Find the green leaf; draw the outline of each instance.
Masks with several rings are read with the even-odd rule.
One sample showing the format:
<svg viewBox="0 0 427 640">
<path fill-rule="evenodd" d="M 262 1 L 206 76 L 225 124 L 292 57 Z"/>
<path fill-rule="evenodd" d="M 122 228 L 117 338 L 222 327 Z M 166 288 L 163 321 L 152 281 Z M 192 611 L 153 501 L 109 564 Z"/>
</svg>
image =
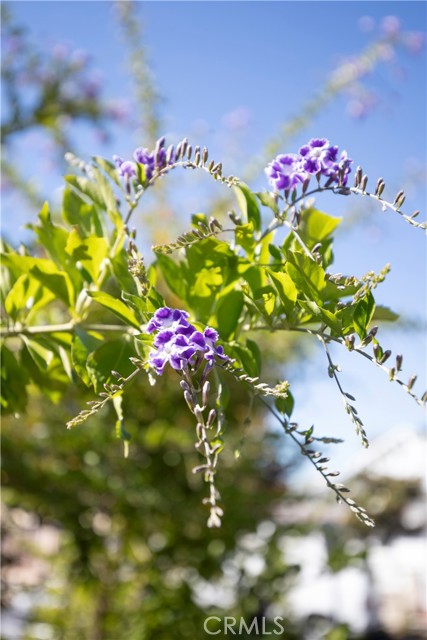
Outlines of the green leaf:
<svg viewBox="0 0 427 640">
<path fill-rule="evenodd" d="M 1 355 L 0 359 L 1 373 L 1 401 L 2 413 L 17 413 L 24 410 L 27 402 L 27 395 L 26 386 L 28 382 L 28 373 L 25 367 L 21 366 L 14 355 L 5 345 L 1 345 Z"/>
<path fill-rule="evenodd" d="M 127 324 L 139 329 L 140 329 L 140 325 L 133 311 L 123 302 L 104 292 L 98 291 L 87 291 L 87 295 L 103 306 L 111 311 Z"/>
<path fill-rule="evenodd" d="M 340 320 L 336 318 L 334 314 L 328 310 L 324 308 L 319 306 L 316 302 L 312 301 L 306 301 L 300 300 L 299 305 L 304 309 L 312 314 L 315 319 L 321 321 L 332 329 L 334 335 L 339 336 L 342 332 L 342 328 Z"/>
<path fill-rule="evenodd" d="M 28 225 L 36 234 L 40 243 L 45 249 L 49 255 L 56 264 L 64 269 L 68 269 L 67 256 L 65 252 L 65 248 L 68 237 L 68 231 L 62 227 L 53 224 L 50 213 L 48 203 L 45 202 L 39 214 L 39 225 Z"/>
<path fill-rule="evenodd" d="M 292 394 L 288 389 L 286 398 L 282 397 L 275 398 L 275 405 L 278 411 L 289 418 L 291 417 L 294 407 L 295 402 Z"/>
<path fill-rule="evenodd" d="M 96 282 L 99 276 L 103 261 L 107 258 L 109 249 L 108 243 L 105 238 L 96 236 L 90 236 L 82 239 L 78 231 L 75 227 L 69 234 L 65 250 L 73 259 L 75 262 L 79 262 L 81 266 L 89 275 L 92 282 Z"/>
<path fill-rule="evenodd" d="M 16 321 L 21 313 L 25 317 L 26 321 L 39 309 L 45 306 L 50 302 L 55 299 L 55 295 L 50 291 L 43 287 L 39 281 L 29 276 L 29 274 L 22 274 L 15 282 L 9 292 L 5 299 L 4 306 L 7 314 Z"/>
<path fill-rule="evenodd" d="M 56 297 L 64 301 L 69 308 L 74 306 L 74 302 L 75 296 L 73 287 L 68 273 L 58 270 L 57 266 L 51 260 L 12 253 L 6 253 L 1 255 L 2 265 L 11 269 L 14 273 L 19 274 L 25 273 L 32 275 L 48 289 L 54 293 Z"/>
<path fill-rule="evenodd" d="M 346 335 L 354 333 L 354 325 L 353 320 L 355 307 L 351 303 L 346 305 L 335 312 L 335 316 L 341 323 L 342 331 L 342 335 Z"/>
<path fill-rule="evenodd" d="M 99 156 L 94 156 L 92 159 L 106 174 L 109 178 L 113 180 L 122 190 L 123 186 L 119 178 L 116 166 L 111 162 Z"/>
<path fill-rule="evenodd" d="M 117 208 L 117 204 L 115 195 L 110 182 L 107 179 L 101 171 L 93 166 L 92 171 L 94 179 L 98 187 L 100 196 L 105 207 L 109 211 L 115 211 Z"/>
<path fill-rule="evenodd" d="M 90 355 L 93 352 L 104 343 L 100 335 L 96 336 L 95 334 L 86 332 L 77 326 L 72 340 L 71 349 L 71 357 L 73 366 L 76 372 L 86 385 L 89 386 L 92 384 L 92 380 L 87 371 L 87 362 Z"/>
<path fill-rule="evenodd" d="M 244 299 L 242 291 L 232 290 L 226 295 L 220 298 L 218 305 L 217 312 L 218 331 L 222 339 L 227 340 L 234 334 L 242 312 Z"/>
<path fill-rule="evenodd" d="M 254 236 L 254 226 L 252 221 L 244 225 L 239 225 L 235 227 L 235 240 L 236 244 L 242 247 L 249 255 L 253 255 L 253 252 L 256 244 Z"/>
<path fill-rule="evenodd" d="M 144 184 L 146 180 L 146 169 L 144 164 L 142 163 L 136 163 L 137 171 L 137 177 L 138 181 L 140 184 Z"/>
<path fill-rule="evenodd" d="M 68 273 L 61 271 L 50 271 L 50 269 L 44 270 L 38 263 L 30 269 L 30 274 L 36 278 L 48 289 L 66 304 L 69 309 L 74 308 L 75 300 L 75 293 Z"/>
<path fill-rule="evenodd" d="M 389 322 L 393 322 L 398 320 L 400 316 L 396 313 L 387 307 L 382 305 L 376 305 L 374 311 L 371 321 L 378 322 L 382 321 Z"/>
<path fill-rule="evenodd" d="M 262 361 L 262 355 L 257 343 L 249 339 L 246 340 L 246 345 L 247 347 L 251 352 L 253 356 L 254 360 L 256 364 L 256 369 L 257 373 L 255 374 L 259 377 L 261 375 Z"/>
<path fill-rule="evenodd" d="M 268 250 L 271 256 L 276 260 L 280 262 L 284 261 L 283 260 L 283 257 L 281 252 L 279 248 L 275 245 L 271 243 L 269 244 L 268 245 Z"/>
<path fill-rule="evenodd" d="M 336 218 L 313 208 L 309 208 L 303 212 L 298 232 L 304 241 L 310 248 L 319 242 L 321 242 L 331 235 L 336 228 L 341 222 L 343 218 Z"/>
<path fill-rule="evenodd" d="M 239 207 L 242 213 L 248 222 L 252 222 L 255 230 L 259 231 L 261 226 L 261 216 L 258 204 L 257 199 L 247 185 L 240 183 L 239 185 L 234 187 L 234 189 Z"/>
<path fill-rule="evenodd" d="M 186 298 L 187 287 L 185 279 L 183 277 L 180 265 L 166 255 L 158 254 L 157 257 L 156 262 L 159 266 L 162 274 L 170 290 L 176 295 L 184 301 Z"/>
<path fill-rule="evenodd" d="M 28 351 L 38 368 L 42 370 L 47 370 L 52 361 L 54 355 L 53 351 L 50 350 L 43 346 L 40 342 L 23 335 L 22 338 L 26 346 Z"/>
<path fill-rule="evenodd" d="M 70 175 L 65 176 L 65 181 L 69 183 L 77 192 L 85 197 L 91 202 L 95 203 L 105 209 L 105 204 L 103 196 L 98 186 L 94 181 L 82 176 Z"/>
<path fill-rule="evenodd" d="M 353 320 L 354 329 L 362 341 L 366 337 L 368 326 L 373 316 L 375 308 L 375 300 L 370 290 L 355 306 Z"/>
<path fill-rule="evenodd" d="M 116 426 L 115 424 L 116 432 L 116 437 L 122 439 L 124 446 L 124 457 L 127 458 L 129 453 L 129 443 L 131 439 L 131 435 L 127 432 L 124 426 L 124 419 L 122 407 L 122 402 L 123 398 L 122 395 L 116 395 L 113 399 L 113 405 L 116 412 L 117 417 Z"/>
<path fill-rule="evenodd" d="M 78 194 L 75 190 L 67 186 L 64 190 L 63 194 L 62 209 L 62 216 L 65 222 L 71 225 L 76 226 L 84 233 L 90 233 L 93 225 L 97 231 L 97 235 L 102 235 L 102 231 L 100 223 L 94 207 L 92 204 L 87 204 Z"/>
<path fill-rule="evenodd" d="M 298 292 L 296 287 L 290 276 L 286 273 L 280 272 L 268 271 L 268 276 L 276 288 L 279 295 L 280 299 L 283 304 L 286 314 L 290 318 L 294 311 Z"/>
<path fill-rule="evenodd" d="M 325 273 L 322 267 L 309 257 L 303 253 L 298 251 L 293 251 L 287 250 L 287 261 L 285 269 L 301 294 L 305 295 L 308 299 L 317 302 L 320 306 L 322 302 L 321 292 L 325 287 Z"/>
<path fill-rule="evenodd" d="M 118 371 L 123 377 L 127 377 L 133 370 L 134 368 L 129 359 L 136 354 L 125 337 L 121 339 L 109 341 L 103 344 L 88 356 L 87 365 L 88 374 L 94 386 L 96 394 L 102 390 L 104 384 L 114 379 L 111 375 L 111 371 Z"/>
<path fill-rule="evenodd" d="M 262 205 L 267 207 L 271 209 L 276 215 L 279 213 L 279 209 L 276 197 L 270 192 L 258 192 L 253 194 L 258 198 Z"/>
<path fill-rule="evenodd" d="M 247 347 L 240 344 L 235 344 L 231 347 L 228 347 L 227 353 L 238 361 L 247 375 L 251 377 L 257 377 L 259 373 L 257 359 L 252 351 Z"/>
<path fill-rule="evenodd" d="M 276 292 L 272 285 L 267 285 L 258 289 L 254 291 L 254 301 L 256 305 L 263 315 L 267 317 L 266 320 L 272 315 L 275 308 L 276 298 Z"/>
<path fill-rule="evenodd" d="M 200 269 L 195 275 L 195 280 L 190 290 L 190 296 L 198 298 L 210 298 L 218 292 L 223 283 L 222 269 L 219 267 L 205 268 Z"/>
</svg>

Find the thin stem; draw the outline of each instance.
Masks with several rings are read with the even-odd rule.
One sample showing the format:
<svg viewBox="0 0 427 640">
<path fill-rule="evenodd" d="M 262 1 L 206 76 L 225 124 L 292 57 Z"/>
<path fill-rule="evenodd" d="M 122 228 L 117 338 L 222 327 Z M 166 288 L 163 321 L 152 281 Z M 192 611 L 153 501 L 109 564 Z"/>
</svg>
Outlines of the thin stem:
<svg viewBox="0 0 427 640">
<path fill-rule="evenodd" d="M 156 171 L 150 180 L 146 183 L 145 187 L 136 193 L 134 203 L 129 211 L 125 220 L 126 225 L 129 221 L 131 216 L 139 200 L 149 187 L 154 185 L 157 180 L 165 175 L 170 171 L 178 167 L 193 169 L 202 169 L 216 180 L 219 180 L 230 187 L 238 183 L 238 179 L 232 176 L 225 178 L 220 171 L 215 171 L 201 162 L 197 164 L 190 160 L 178 160 L 161 168 L 157 168 Z"/>
<path fill-rule="evenodd" d="M 357 414 L 357 411 L 354 406 L 349 403 L 348 400 L 350 398 L 354 400 L 354 398 L 345 392 L 341 384 L 337 374 L 337 366 L 333 363 L 327 343 L 326 338 L 322 335 L 318 334 L 317 336 L 323 347 L 329 363 L 328 372 L 330 377 L 334 379 L 341 394 L 345 409 L 355 426 L 357 435 L 361 438 L 362 443 L 364 447 L 368 447 L 369 445 L 366 432 L 363 427 L 363 423 Z"/>
<path fill-rule="evenodd" d="M 386 200 L 382 199 L 380 195 L 374 194 L 357 187 L 351 187 L 349 190 L 356 195 L 360 195 L 369 197 L 377 201 L 381 204 L 383 208 L 388 208 L 392 210 L 396 213 L 400 215 L 406 222 L 415 227 L 425 229 L 427 228 L 427 222 L 418 222 L 413 218 L 405 214 L 397 207 L 393 204 Z"/>
<path fill-rule="evenodd" d="M 73 322 L 67 322 L 69 323 L 36 326 L 7 328 L 3 327 L 0 328 L 0 337 L 8 338 L 9 337 L 15 337 L 21 335 L 28 335 L 26 336 L 59 333 L 73 333 L 77 327 L 87 332 L 89 331 L 100 332 L 117 332 L 133 334 L 135 330 L 123 325 L 91 324 L 86 325 Z"/>
<path fill-rule="evenodd" d="M 137 366 L 131 374 L 125 378 L 120 376 L 118 380 L 119 384 L 115 384 L 109 385 L 105 384 L 104 387 L 108 393 L 103 392 L 99 395 L 101 399 L 97 401 L 90 401 L 86 404 L 92 405 L 90 409 L 86 409 L 82 411 L 73 419 L 67 422 L 67 429 L 70 429 L 81 424 L 105 406 L 109 401 L 113 400 L 117 393 L 122 393 L 125 386 L 127 384 L 143 370 L 141 366 Z"/>
<path fill-rule="evenodd" d="M 303 327 L 295 327 L 275 325 L 274 326 L 262 325 L 256 325 L 249 328 L 252 330 L 269 330 L 267 331 L 282 330 L 304 333 L 325 339 L 339 344 L 347 349 L 346 343 L 343 338 L 327 335 L 320 331 Z M 414 394 L 409 386 L 397 377 L 391 375 L 391 369 L 382 364 L 373 356 L 365 352 L 361 346 L 353 346 L 352 350 L 369 360 L 373 364 L 387 373 L 390 380 L 400 385 L 405 391 L 420 406 L 425 407 L 425 401 Z"/>
<path fill-rule="evenodd" d="M 265 399 L 261 396 L 258 396 L 260 400 L 271 414 L 275 417 L 284 429 L 286 434 L 290 436 L 297 445 L 304 456 L 309 459 L 311 463 L 324 479 L 327 485 L 336 495 L 339 500 L 343 502 L 368 526 L 374 526 L 372 519 L 368 516 L 363 508 L 356 505 L 352 499 L 346 497 L 345 495 L 335 483 L 331 482 L 328 476 L 328 473 L 317 464 L 316 459 L 309 455 L 304 445 L 296 436 L 288 421 L 277 413 Z"/>
</svg>

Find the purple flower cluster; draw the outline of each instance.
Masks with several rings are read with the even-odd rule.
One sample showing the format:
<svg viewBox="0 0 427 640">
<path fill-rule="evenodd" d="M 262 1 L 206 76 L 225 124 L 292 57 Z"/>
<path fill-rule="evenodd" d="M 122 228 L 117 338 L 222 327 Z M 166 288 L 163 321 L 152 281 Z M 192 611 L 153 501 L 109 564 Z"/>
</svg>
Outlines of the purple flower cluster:
<svg viewBox="0 0 427 640">
<path fill-rule="evenodd" d="M 124 160 L 120 156 L 114 155 L 113 158 L 120 176 L 128 180 L 137 178 L 138 174 L 138 165 L 143 165 L 145 172 L 145 181 L 149 181 L 153 176 L 156 170 L 161 170 L 174 163 L 175 157 L 172 145 L 167 151 L 165 148 L 165 138 L 163 137 L 157 141 L 155 149 L 151 151 L 147 148 L 139 147 L 134 151 L 133 157 L 134 161 Z"/>
<path fill-rule="evenodd" d="M 276 191 L 283 190 L 291 191 L 314 175 L 326 176 L 330 182 L 341 182 L 344 186 L 347 182 L 347 177 L 351 170 L 352 161 L 344 150 L 339 156 L 338 147 L 330 144 L 326 138 L 313 138 L 305 145 L 300 148 L 298 153 L 292 153 L 279 155 L 269 164 L 265 170 L 270 183 Z"/>
<path fill-rule="evenodd" d="M 198 367 L 204 359 L 207 363 L 205 371 L 211 369 L 215 363 L 215 357 L 224 361 L 229 359 L 225 354 L 222 346 L 216 346 L 219 334 L 213 329 L 207 326 L 203 333 L 197 330 L 188 320 L 189 314 L 185 311 L 164 307 L 157 310 L 147 326 L 146 331 L 150 333 L 158 332 L 153 343 L 153 348 L 149 356 L 150 363 L 154 368 L 158 375 L 162 375 L 167 362 L 176 370 L 180 370 L 190 366 Z"/>
</svg>

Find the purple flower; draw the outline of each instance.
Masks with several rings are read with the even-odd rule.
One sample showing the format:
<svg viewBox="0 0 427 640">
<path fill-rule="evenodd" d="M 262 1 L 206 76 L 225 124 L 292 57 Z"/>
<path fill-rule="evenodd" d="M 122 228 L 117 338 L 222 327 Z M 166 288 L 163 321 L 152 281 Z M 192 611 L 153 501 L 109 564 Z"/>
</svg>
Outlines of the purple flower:
<svg viewBox="0 0 427 640">
<path fill-rule="evenodd" d="M 299 183 L 303 182 L 305 176 L 302 166 L 302 159 L 300 155 L 296 154 L 288 154 L 284 155 L 280 155 L 268 165 L 265 171 L 269 179 L 269 181 L 276 190 L 292 190 L 296 188 Z"/>
<path fill-rule="evenodd" d="M 147 181 L 151 179 L 153 175 L 155 167 L 155 162 L 154 153 L 149 151 L 147 148 L 138 147 L 134 152 L 134 157 L 135 161 L 139 163 L 144 165 L 145 169 L 145 176 Z"/>
<path fill-rule="evenodd" d="M 216 357 L 222 360 L 229 360 L 224 353 L 223 347 L 216 345 L 218 334 L 214 329 L 207 327 L 203 333 L 197 330 L 187 319 L 189 314 L 185 311 L 164 307 L 157 310 L 148 324 L 146 330 L 149 334 L 158 331 L 153 343 L 153 348 L 149 355 L 149 360 L 158 375 L 162 375 L 167 362 L 177 371 L 193 365 L 196 369 L 204 360 L 206 361 L 205 374 L 214 366 Z"/>
<path fill-rule="evenodd" d="M 173 309 L 168 307 L 162 307 L 157 310 L 149 322 L 146 329 L 148 333 L 152 333 L 155 331 L 162 329 L 170 329 L 175 332 L 179 328 L 185 328 L 190 326 L 187 320 L 189 314 L 185 311 L 181 311 L 177 309 Z"/>
<path fill-rule="evenodd" d="M 275 191 L 283 190 L 291 191 L 297 188 L 298 184 L 309 180 L 312 175 L 327 176 L 329 183 L 341 181 L 344 186 L 347 182 L 347 177 L 351 170 L 352 161 L 344 150 L 338 158 L 338 147 L 330 144 L 329 140 L 325 138 L 312 138 L 308 143 L 300 148 L 298 154 L 291 154 L 279 155 L 269 164 L 265 170 L 269 180 Z"/>
<path fill-rule="evenodd" d="M 120 176 L 127 178 L 127 179 L 136 177 L 136 166 L 134 162 L 129 161 L 125 161 L 119 156 L 115 155 L 113 158 Z"/>
<path fill-rule="evenodd" d="M 303 159 L 303 168 L 308 174 L 313 175 L 321 171 L 324 175 L 328 175 L 326 172 L 328 171 L 336 160 L 338 152 L 338 147 L 330 145 L 329 141 L 325 138 L 319 139 L 315 138 L 310 140 L 308 144 L 300 148 L 299 152 Z"/>
<path fill-rule="evenodd" d="M 325 174 L 335 179 L 335 181 L 339 181 L 339 177 L 341 173 L 342 179 L 342 185 L 346 186 L 348 179 L 348 175 L 351 171 L 351 165 L 353 161 L 348 156 L 347 151 L 342 151 L 339 161 L 332 164 Z"/>
<path fill-rule="evenodd" d="M 113 156 L 114 161 L 118 169 L 120 176 L 128 175 L 123 173 L 123 164 L 127 172 L 132 170 L 128 167 L 132 167 L 134 172 L 132 177 L 137 177 L 137 164 L 143 165 L 145 169 L 145 182 L 150 181 L 157 171 L 168 169 L 170 165 L 173 165 L 175 161 L 175 156 L 173 144 L 166 150 L 164 146 L 165 144 L 165 138 L 163 137 L 157 141 L 155 148 L 151 152 L 148 148 L 138 147 L 134 152 L 133 157 L 135 162 L 127 162 L 117 156 Z"/>
</svg>

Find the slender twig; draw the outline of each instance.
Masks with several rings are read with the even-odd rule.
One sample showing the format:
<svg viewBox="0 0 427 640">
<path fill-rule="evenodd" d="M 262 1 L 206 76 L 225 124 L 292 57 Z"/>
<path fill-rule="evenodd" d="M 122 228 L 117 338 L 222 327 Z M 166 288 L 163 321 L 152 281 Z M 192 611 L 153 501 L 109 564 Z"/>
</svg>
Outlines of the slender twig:
<svg viewBox="0 0 427 640">
<path fill-rule="evenodd" d="M 345 487 L 341 487 L 330 480 L 330 476 L 335 477 L 339 472 L 330 472 L 320 466 L 316 456 L 310 455 L 310 451 L 306 450 L 305 443 L 301 442 L 295 434 L 295 430 L 286 419 L 278 414 L 271 406 L 264 397 L 258 396 L 260 401 L 282 426 L 286 434 L 289 435 L 299 448 L 302 454 L 309 459 L 311 463 L 322 476 L 328 487 L 335 493 L 338 500 L 344 502 L 364 524 L 371 527 L 375 526 L 374 521 L 369 517 L 364 508 L 356 504 L 355 501 L 349 498 L 344 494 L 350 491 Z"/>
<path fill-rule="evenodd" d="M 366 432 L 365 432 L 362 421 L 357 414 L 356 408 L 348 402 L 349 399 L 356 400 L 351 395 L 344 391 L 337 374 L 338 370 L 337 366 L 333 363 L 327 343 L 327 341 L 323 335 L 317 334 L 317 336 L 323 347 L 329 364 L 328 371 L 329 376 L 334 379 L 341 394 L 345 409 L 355 426 L 357 435 L 361 438 L 362 443 L 364 447 L 368 447 L 369 443 Z"/>
<path fill-rule="evenodd" d="M 83 423 L 90 417 L 95 414 L 101 409 L 110 401 L 114 399 L 117 395 L 122 393 L 125 386 L 127 384 L 143 370 L 142 363 L 135 358 L 131 358 L 132 363 L 136 365 L 136 369 L 128 376 L 124 378 L 119 374 L 115 372 L 111 372 L 117 380 L 119 384 L 104 384 L 105 392 L 99 393 L 100 400 L 86 402 L 92 408 L 83 410 L 75 417 L 66 424 L 68 430 Z"/>
<path fill-rule="evenodd" d="M 21 335 L 28 335 L 26 336 L 59 333 L 72 333 L 78 328 L 87 332 L 91 331 L 96 332 L 117 332 L 133 334 L 137 331 L 124 325 L 92 324 L 85 325 L 73 322 L 67 322 L 69 323 L 47 325 L 14 327 L 10 328 L 2 327 L 0 329 L 0 337 L 8 338 L 9 337 L 15 337 Z"/>
<path fill-rule="evenodd" d="M 363 350 L 365 349 L 360 345 L 353 345 L 352 350 L 367 359 L 373 364 L 387 373 L 390 380 L 400 385 L 408 395 L 412 397 L 415 402 L 421 407 L 425 407 L 426 403 L 424 399 L 417 396 L 406 383 L 392 374 L 392 370 L 383 364 L 373 356 Z M 272 326 L 266 325 L 256 325 L 250 326 L 250 330 L 265 330 L 270 331 L 280 330 L 304 333 L 317 337 L 321 337 L 329 342 L 331 341 L 341 345 L 348 349 L 345 339 L 325 334 L 323 331 L 319 331 L 305 327 L 300 327 L 282 326 L 277 324 Z"/>
<path fill-rule="evenodd" d="M 400 215 L 406 222 L 415 227 L 427 230 L 427 222 L 418 222 L 412 217 L 405 214 L 401 211 L 399 207 L 392 203 L 383 199 L 380 195 L 368 192 L 358 187 L 352 187 L 348 189 L 352 193 L 356 195 L 360 195 L 369 197 L 377 201 L 382 205 L 383 209 L 388 208 L 392 210 L 396 213 Z"/>
<path fill-rule="evenodd" d="M 157 180 L 165 175 L 170 171 L 176 168 L 180 167 L 188 169 L 202 169 L 215 179 L 220 181 L 230 187 L 235 186 L 240 182 L 235 176 L 223 177 L 221 169 L 210 168 L 210 164 L 206 166 L 201 160 L 199 163 L 189 160 L 183 159 L 181 160 L 177 160 L 172 163 L 168 164 L 163 167 L 156 168 L 156 171 L 149 181 L 148 180 L 144 187 L 137 191 L 133 202 L 125 220 L 125 224 L 128 223 L 136 207 L 139 200 L 151 185 L 152 187 Z"/>
</svg>

